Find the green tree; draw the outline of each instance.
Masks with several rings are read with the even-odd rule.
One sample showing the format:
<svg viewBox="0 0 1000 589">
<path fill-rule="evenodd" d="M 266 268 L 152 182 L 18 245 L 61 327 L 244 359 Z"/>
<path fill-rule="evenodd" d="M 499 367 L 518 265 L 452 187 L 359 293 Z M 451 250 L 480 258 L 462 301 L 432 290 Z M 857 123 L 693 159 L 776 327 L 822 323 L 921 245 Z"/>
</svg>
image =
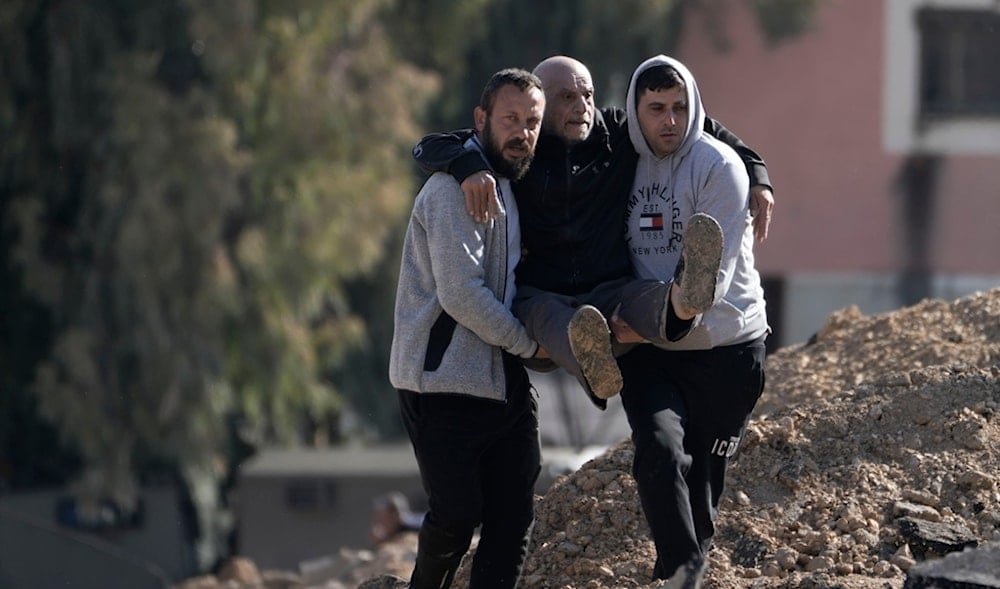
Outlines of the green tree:
<svg viewBox="0 0 1000 589">
<path fill-rule="evenodd" d="M 230 245 L 237 264 L 242 306 L 235 325 L 260 325 L 253 339 L 240 338 L 232 356 L 230 382 L 241 389 L 242 410 L 256 423 L 267 423 L 280 440 L 295 437 L 303 405 L 317 421 L 338 408 L 329 402 L 341 397 L 330 382 L 316 378 L 343 364 L 349 351 L 367 340 L 364 318 L 351 307 L 344 285 L 371 274 L 383 259 L 399 256 L 386 245 L 406 217 L 413 192 L 409 148 L 419 133 L 416 120 L 437 84 L 436 78 L 399 60 L 378 17 L 385 2 L 262 2 L 246 36 L 232 34 L 240 29 L 229 6 L 221 4 L 194 23 L 200 38 L 217 52 L 206 51 L 206 64 L 222 89 L 223 101 L 237 123 L 241 144 L 252 152 L 253 162 L 246 177 L 247 197 L 238 219 L 239 235 Z"/>
<path fill-rule="evenodd" d="M 436 77 L 400 60 L 379 17 L 389 4 L 380 1 L 214 2 L 170 0 L 6 2 L 0 12 L 4 54 L 0 74 L 0 122 L 8 141 L 1 159 L 6 275 L 18 281 L 7 301 L 39 308 L 49 327 L 46 334 L 21 333 L 34 341 L 36 367 L 31 385 L 40 412 L 79 453 L 82 466 L 73 484 L 85 507 L 109 497 L 127 511 L 137 503 L 139 460 L 177 465 L 199 507 L 202 564 L 218 554 L 217 483 L 224 476 L 228 415 L 237 414 L 257 439 L 291 443 L 302 439 L 302 425 L 337 413 L 342 393 L 326 378 L 366 336 L 365 320 L 350 306 L 345 285 L 371 273 L 390 252 L 386 243 L 403 222 L 413 192 L 409 148 L 418 134 L 416 122 L 436 84 Z"/>
<path fill-rule="evenodd" d="M 480 11 L 480 19 L 487 27 L 471 26 L 466 35 L 469 40 L 457 68 L 444 67 L 432 61 L 445 76 L 445 86 L 452 94 L 440 100 L 441 109 L 431 123 L 449 127 L 469 125 L 471 109 L 481 90 L 480 78 L 502 67 L 518 66 L 530 69 L 544 58 L 558 54 L 570 55 L 585 63 L 591 71 L 597 91 L 598 105 L 622 105 L 632 71 L 642 60 L 659 53 L 675 53 L 687 13 L 698 10 L 707 16 L 707 26 L 696 33 L 710 36 L 720 51 L 728 50 L 728 41 L 720 27 L 720 17 L 728 11 L 730 3 L 723 0 L 622 0 L 615 2 L 592 0 L 565 2 L 557 0 L 490 0 Z M 751 7 L 762 31 L 770 43 L 776 43 L 807 31 L 822 0 L 753 0 Z"/>
</svg>

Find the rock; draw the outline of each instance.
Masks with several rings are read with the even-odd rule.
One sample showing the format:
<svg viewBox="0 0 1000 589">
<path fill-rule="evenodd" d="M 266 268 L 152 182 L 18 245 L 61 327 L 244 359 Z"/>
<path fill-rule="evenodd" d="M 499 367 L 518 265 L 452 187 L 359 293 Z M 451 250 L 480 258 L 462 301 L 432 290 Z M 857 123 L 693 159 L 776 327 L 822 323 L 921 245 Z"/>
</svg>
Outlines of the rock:
<svg viewBox="0 0 1000 589">
<path fill-rule="evenodd" d="M 936 495 L 922 490 L 912 489 L 905 489 L 903 493 L 903 498 L 910 502 L 937 508 L 940 504 L 940 500 Z"/>
<path fill-rule="evenodd" d="M 986 473 L 974 470 L 970 470 L 961 474 L 957 480 L 958 484 L 971 490 L 991 490 L 995 484 L 993 477 Z"/>
<path fill-rule="evenodd" d="M 795 569 L 799 556 L 798 552 L 788 547 L 783 547 L 778 549 L 776 556 L 777 564 L 781 566 L 782 569 L 787 570 L 791 570 Z"/>
<path fill-rule="evenodd" d="M 908 517 L 898 519 L 900 534 L 904 537 L 916 556 L 921 559 L 944 555 L 977 545 L 978 541 L 971 531 L 961 524 L 932 522 Z"/>
<path fill-rule="evenodd" d="M 762 540 L 748 536 L 736 540 L 731 559 L 733 563 L 743 567 L 750 568 L 757 567 L 762 563 L 768 552 L 768 545 Z"/>
<path fill-rule="evenodd" d="M 940 559 L 930 560 L 914 565 L 907 573 L 904 589 L 1000 589 L 1000 543 L 993 543 L 980 547 L 952 553 Z"/>
<path fill-rule="evenodd" d="M 905 571 L 912 567 L 916 562 L 908 544 L 905 544 L 897 550 L 893 555 L 890 562 Z"/>
<path fill-rule="evenodd" d="M 894 516 L 899 517 L 908 517 L 933 522 L 937 522 L 941 521 L 941 515 L 935 508 L 925 505 L 920 505 L 903 501 L 894 504 L 893 509 Z"/>
<path fill-rule="evenodd" d="M 806 566 L 806 571 L 813 572 L 826 571 L 831 569 L 834 565 L 832 559 L 827 556 L 817 556 L 810 559 Z"/>
</svg>

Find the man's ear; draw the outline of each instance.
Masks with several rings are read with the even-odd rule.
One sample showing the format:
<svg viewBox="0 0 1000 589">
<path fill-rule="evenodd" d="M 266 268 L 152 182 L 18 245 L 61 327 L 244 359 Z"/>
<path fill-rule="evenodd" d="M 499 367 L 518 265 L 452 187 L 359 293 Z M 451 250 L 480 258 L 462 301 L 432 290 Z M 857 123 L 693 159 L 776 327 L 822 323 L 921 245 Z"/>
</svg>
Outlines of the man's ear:
<svg viewBox="0 0 1000 589">
<path fill-rule="evenodd" d="M 478 106 L 474 110 L 474 116 L 475 124 L 477 132 L 482 133 L 486 123 L 487 118 L 487 114 L 485 110 Z"/>
</svg>

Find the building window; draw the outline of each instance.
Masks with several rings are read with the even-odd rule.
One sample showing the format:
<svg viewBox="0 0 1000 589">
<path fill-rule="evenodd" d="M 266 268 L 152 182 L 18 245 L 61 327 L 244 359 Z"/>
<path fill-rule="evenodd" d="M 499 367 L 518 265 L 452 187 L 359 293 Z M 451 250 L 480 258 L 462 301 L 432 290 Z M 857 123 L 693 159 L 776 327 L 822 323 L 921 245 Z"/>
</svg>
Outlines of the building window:
<svg viewBox="0 0 1000 589">
<path fill-rule="evenodd" d="M 920 41 L 920 80 L 919 97 L 920 119 L 924 122 L 946 118 L 989 116 L 1000 115 L 1000 68 L 996 62 L 1000 52 L 1000 14 L 994 11 L 976 10 L 948 10 L 924 8 L 916 12 Z"/>
<path fill-rule="evenodd" d="M 885 20 L 882 108 L 883 143 L 888 153 L 953 156 L 1000 155 L 1000 0 L 884 0 Z"/>
</svg>

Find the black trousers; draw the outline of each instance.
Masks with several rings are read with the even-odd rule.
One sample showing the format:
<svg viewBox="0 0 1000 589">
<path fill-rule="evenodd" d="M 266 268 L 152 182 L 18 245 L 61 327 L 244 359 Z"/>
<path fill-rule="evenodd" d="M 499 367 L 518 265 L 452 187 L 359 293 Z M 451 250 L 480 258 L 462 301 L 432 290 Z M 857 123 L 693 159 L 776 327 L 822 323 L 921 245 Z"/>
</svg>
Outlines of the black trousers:
<svg viewBox="0 0 1000 589">
<path fill-rule="evenodd" d="M 657 551 L 654 579 L 667 579 L 684 564 L 701 565 L 710 548 L 719 501 L 723 491 L 728 462 L 737 449 L 750 415 L 763 390 L 765 347 L 762 337 L 748 343 L 696 351 L 666 351 L 651 345 L 639 346 L 619 359 L 624 381 L 621 398 L 631 428 L 635 451 L 633 471 L 642 505 Z"/>
<path fill-rule="evenodd" d="M 507 402 L 503 403 L 464 395 L 419 393 L 401 390 L 399 396 L 402 417 L 413 446 L 430 507 L 419 532 L 417 559 L 410 583 L 412 589 L 441 589 L 449 586 L 470 544 L 476 527 L 480 526 L 480 539 L 472 566 L 469 589 L 508 589 L 516 586 L 526 557 L 534 520 L 534 485 L 540 471 L 540 444 L 535 393 L 531 388 L 525 370 L 516 359 L 505 354 L 505 367 L 507 375 Z"/>
</svg>

